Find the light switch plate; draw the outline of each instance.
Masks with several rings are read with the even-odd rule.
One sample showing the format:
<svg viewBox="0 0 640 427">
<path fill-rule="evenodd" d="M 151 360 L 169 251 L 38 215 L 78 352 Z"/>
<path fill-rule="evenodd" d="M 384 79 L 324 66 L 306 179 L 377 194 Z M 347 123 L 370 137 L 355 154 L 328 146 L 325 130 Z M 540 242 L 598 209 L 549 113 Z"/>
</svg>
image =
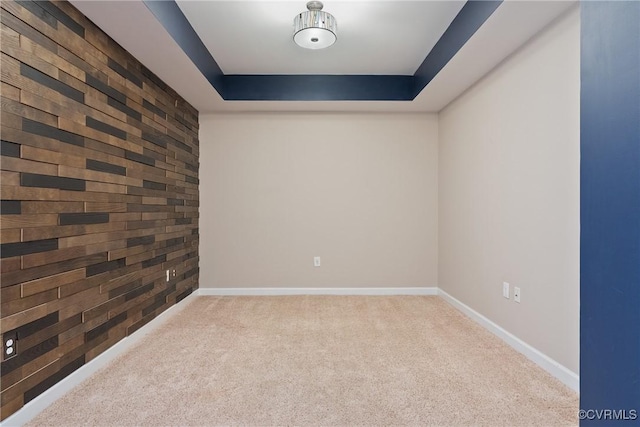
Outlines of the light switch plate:
<svg viewBox="0 0 640 427">
<path fill-rule="evenodd" d="M 510 286 L 508 282 L 503 282 L 503 297 L 509 299 L 510 297 Z"/>
</svg>

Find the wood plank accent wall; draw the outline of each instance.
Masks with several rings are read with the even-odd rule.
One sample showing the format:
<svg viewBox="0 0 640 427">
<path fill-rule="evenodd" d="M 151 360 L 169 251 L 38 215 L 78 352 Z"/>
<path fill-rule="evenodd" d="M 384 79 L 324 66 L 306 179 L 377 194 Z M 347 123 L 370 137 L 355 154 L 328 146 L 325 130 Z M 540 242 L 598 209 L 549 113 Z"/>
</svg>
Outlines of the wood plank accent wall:
<svg viewBox="0 0 640 427">
<path fill-rule="evenodd" d="M 198 287 L 198 157 L 198 112 L 67 2 L 1 1 L 1 247 L 1 330 L 3 339 L 16 339 L 17 355 L 10 357 L 3 353 L 1 365 L 1 419 L 7 417 L 60 380 L 185 297 Z M 177 270 L 167 282 L 165 270 Z"/>
</svg>

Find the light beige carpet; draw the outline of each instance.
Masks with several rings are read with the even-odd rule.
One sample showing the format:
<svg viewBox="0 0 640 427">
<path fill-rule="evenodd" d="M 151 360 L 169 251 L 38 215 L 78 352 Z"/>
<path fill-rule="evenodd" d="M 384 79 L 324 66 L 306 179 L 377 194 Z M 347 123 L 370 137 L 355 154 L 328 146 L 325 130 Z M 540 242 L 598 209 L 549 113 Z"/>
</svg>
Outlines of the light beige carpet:
<svg viewBox="0 0 640 427">
<path fill-rule="evenodd" d="M 578 395 L 437 297 L 292 296 L 288 297 L 200 297 L 148 336 L 141 343 L 42 412 L 30 425 L 91 426 L 266 425 L 341 425 L 538 426 L 577 425 Z"/>
</svg>

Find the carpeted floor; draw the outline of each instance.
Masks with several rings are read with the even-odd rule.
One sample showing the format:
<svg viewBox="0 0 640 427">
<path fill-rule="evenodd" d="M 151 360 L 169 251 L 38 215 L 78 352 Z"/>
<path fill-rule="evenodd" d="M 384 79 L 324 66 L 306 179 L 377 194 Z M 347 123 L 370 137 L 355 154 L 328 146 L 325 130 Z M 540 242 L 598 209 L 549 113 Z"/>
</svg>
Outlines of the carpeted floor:
<svg viewBox="0 0 640 427">
<path fill-rule="evenodd" d="M 290 296 L 286 297 L 199 297 L 145 338 L 138 345 L 42 412 L 29 426 L 94 426 L 323 425 L 552 426 L 577 424 L 578 395 L 437 297 Z"/>
</svg>

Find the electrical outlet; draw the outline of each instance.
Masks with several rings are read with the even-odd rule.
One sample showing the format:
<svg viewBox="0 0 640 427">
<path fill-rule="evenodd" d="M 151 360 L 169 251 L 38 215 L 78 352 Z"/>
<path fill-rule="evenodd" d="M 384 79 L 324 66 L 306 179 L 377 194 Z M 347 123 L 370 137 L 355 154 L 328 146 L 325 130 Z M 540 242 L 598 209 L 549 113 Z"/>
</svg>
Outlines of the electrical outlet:
<svg viewBox="0 0 640 427">
<path fill-rule="evenodd" d="M 176 277 L 176 269 L 173 269 L 172 272 L 173 277 Z"/>
<path fill-rule="evenodd" d="M 314 267 L 320 267 L 321 265 L 321 258 L 319 256 L 315 256 L 317 257 L 314 257 Z"/>
<path fill-rule="evenodd" d="M 521 291 L 519 287 L 514 287 L 513 297 L 515 302 L 520 303 Z"/>
<path fill-rule="evenodd" d="M 13 357 L 17 356 L 17 334 L 14 332 L 10 332 L 3 335 L 3 359 L 6 360 Z"/>
<path fill-rule="evenodd" d="M 502 288 L 503 296 L 504 298 L 509 299 L 510 297 L 510 286 L 508 282 L 503 282 L 503 290 Z"/>
</svg>

